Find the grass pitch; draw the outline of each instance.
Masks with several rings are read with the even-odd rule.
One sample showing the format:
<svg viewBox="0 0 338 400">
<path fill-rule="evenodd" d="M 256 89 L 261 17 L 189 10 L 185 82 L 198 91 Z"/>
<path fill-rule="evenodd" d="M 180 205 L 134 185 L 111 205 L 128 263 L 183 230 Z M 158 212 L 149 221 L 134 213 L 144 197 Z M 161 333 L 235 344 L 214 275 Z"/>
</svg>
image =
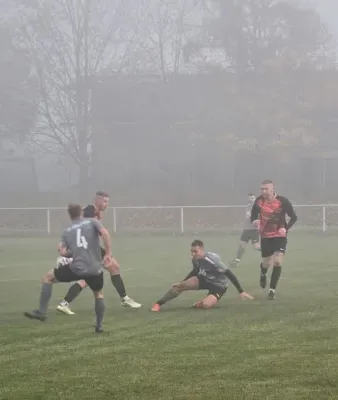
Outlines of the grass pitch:
<svg viewBox="0 0 338 400">
<path fill-rule="evenodd" d="M 244 256 L 242 266 L 235 271 L 245 289 L 256 297 L 254 302 L 243 302 L 232 286 L 217 308 L 210 310 L 195 310 L 188 307 L 204 295 L 200 292 L 184 294 L 163 308 L 161 313 L 151 313 L 147 310 L 174 282 L 183 278 L 190 271 L 189 247 L 191 237 L 117 237 L 114 241 L 117 256 L 122 266 L 123 275 L 129 295 L 144 304 L 142 310 L 123 309 L 107 274 L 105 282 L 105 294 L 107 309 L 104 335 L 94 335 L 92 326 L 94 321 L 93 302 L 90 290 L 86 289 L 73 303 L 74 317 L 57 314 L 55 307 L 68 289 L 68 284 L 57 285 L 54 290 L 48 322 L 42 323 L 25 319 L 22 312 L 36 307 L 39 293 L 41 275 L 53 266 L 56 255 L 55 249 L 58 239 L 42 238 L 0 239 L 0 344 L 0 399 L 13 400 L 96 399 L 141 400 L 272 399 L 338 399 L 338 315 L 336 238 L 331 237 L 296 235 L 290 239 L 287 257 L 275 301 L 269 302 L 259 287 L 259 254 L 250 248 Z M 205 240 L 208 250 L 220 253 L 226 262 L 235 255 L 238 237 L 209 237 Z"/>
</svg>

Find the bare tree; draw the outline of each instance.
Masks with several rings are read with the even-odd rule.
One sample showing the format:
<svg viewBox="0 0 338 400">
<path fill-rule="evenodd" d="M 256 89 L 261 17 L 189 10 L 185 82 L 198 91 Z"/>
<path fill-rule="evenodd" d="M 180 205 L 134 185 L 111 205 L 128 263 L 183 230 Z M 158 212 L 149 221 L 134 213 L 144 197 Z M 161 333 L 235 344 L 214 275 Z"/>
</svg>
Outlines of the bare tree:
<svg viewBox="0 0 338 400">
<path fill-rule="evenodd" d="M 207 2 L 209 6 L 203 8 L 206 14 L 204 28 L 197 39 L 189 43 L 186 50 L 186 58 L 199 57 L 201 50 L 208 48 L 216 52 L 222 52 L 224 57 L 223 62 L 225 67 L 230 67 L 236 72 L 244 72 L 249 70 L 260 71 L 265 70 L 267 65 L 275 64 L 277 59 L 292 67 L 305 67 L 326 66 L 331 61 L 330 52 L 332 48 L 332 38 L 316 11 L 310 8 L 301 8 L 291 2 L 275 0 L 244 0 L 240 1 L 232 0 L 227 1 L 211 0 Z"/>
<path fill-rule="evenodd" d="M 64 155 L 71 158 L 79 166 L 80 180 L 80 187 L 84 188 L 89 176 L 91 157 L 91 139 L 93 133 L 91 129 L 91 81 L 95 75 L 106 69 L 118 71 L 123 69 L 126 64 L 129 47 L 133 39 L 133 22 L 130 17 L 132 14 L 129 0 L 105 0 L 97 2 L 90 0 L 55 0 L 51 2 L 32 2 L 21 8 L 21 30 L 23 40 L 30 52 L 39 82 L 41 100 L 38 106 L 39 119 L 36 128 L 34 138 L 36 144 L 47 151 L 62 151 Z"/>
<path fill-rule="evenodd" d="M 0 27 L 0 66 L 1 70 L 0 79 L 1 90 L 0 99 L 0 148 L 4 145 L 4 141 L 12 145 L 24 140 L 28 135 L 33 127 L 35 120 L 35 102 L 37 98 L 36 82 L 34 80 L 31 73 L 31 64 L 28 55 L 22 47 L 13 39 L 15 28 L 3 22 Z"/>
<path fill-rule="evenodd" d="M 160 74 L 164 81 L 168 75 L 181 71 L 184 67 L 183 49 L 190 39 L 196 36 L 202 22 L 200 10 L 196 5 L 194 0 L 183 0 L 179 1 L 165 0 L 160 1 L 156 0 L 148 0 L 138 2 L 135 0 L 135 9 L 138 8 L 138 18 L 140 22 L 140 27 L 137 44 L 134 50 L 134 61 L 135 69 L 143 72 Z"/>
<path fill-rule="evenodd" d="M 302 94 L 303 89 L 299 84 L 300 71 L 313 71 L 333 68 L 335 58 L 332 51 L 332 38 L 316 11 L 310 8 L 301 8 L 291 2 L 271 0 L 257 0 L 227 1 L 214 0 L 203 3 L 209 6 L 204 8 L 206 16 L 204 28 L 196 39 L 188 44 L 185 49 L 186 59 L 194 61 L 201 60 L 204 51 L 209 51 L 210 57 L 204 64 L 204 68 L 214 63 L 222 69 L 233 73 L 232 83 L 226 90 L 227 95 L 231 100 L 227 108 L 228 120 L 233 121 L 228 133 L 224 132 L 219 139 L 226 146 L 236 152 L 241 148 L 253 149 L 263 151 L 264 148 L 275 149 L 281 154 L 283 148 L 290 146 L 301 148 L 314 145 L 317 141 L 316 136 L 319 132 L 311 119 L 311 101 Z"/>
</svg>

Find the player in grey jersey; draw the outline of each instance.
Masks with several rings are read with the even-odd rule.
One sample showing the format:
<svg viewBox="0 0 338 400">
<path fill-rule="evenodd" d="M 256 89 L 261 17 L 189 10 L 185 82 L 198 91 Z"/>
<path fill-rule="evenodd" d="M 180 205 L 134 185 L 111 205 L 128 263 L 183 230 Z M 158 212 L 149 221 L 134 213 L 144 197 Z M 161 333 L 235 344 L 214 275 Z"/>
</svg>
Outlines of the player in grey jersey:
<svg viewBox="0 0 338 400">
<path fill-rule="evenodd" d="M 59 249 L 61 256 L 68 257 L 70 252 L 73 258 L 71 263 L 59 267 L 47 273 L 43 278 L 43 282 L 40 297 L 40 304 L 39 309 L 29 312 L 23 313 L 26 317 L 43 321 L 47 319 L 48 304 L 52 294 L 52 285 L 59 282 L 73 282 L 83 278 L 94 293 L 95 301 L 96 325 L 95 332 L 102 333 L 102 324 L 105 308 L 103 297 L 103 263 L 109 264 L 111 260 L 111 254 L 110 237 L 109 233 L 97 219 L 84 219 L 82 216 L 82 209 L 80 205 L 74 204 L 68 205 L 68 213 L 72 223 L 63 233 Z M 105 255 L 103 261 L 102 258 L 99 238 L 101 235 L 105 248 Z"/>
<path fill-rule="evenodd" d="M 151 311 L 156 312 L 160 311 L 162 305 L 179 296 L 181 292 L 192 290 L 207 290 L 209 294 L 201 301 L 195 303 L 194 307 L 206 309 L 213 307 L 221 298 L 227 290 L 229 281 L 236 287 L 242 299 L 252 299 L 254 298 L 244 291 L 236 277 L 225 265 L 217 254 L 205 251 L 203 242 L 199 240 L 195 240 L 191 245 L 191 250 L 193 269 L 183 281 L 173 284 L 171 289 L 159 300 L 152 306 Z"/>
<path fill-rule="evenodd" d="M 255 250 L 260 250 L 260 243 L 259 232 L 257 228 L 253 224 L 251 221 L 251 211 L 254 203 L 257 197 L 252 193 L 248 193 L 248 204 L 246 210 L 246 215 L 245 219 L 244 226 L 240 239 L 240 243 L 238 248 L 236 257 L 231 262 L 231 266 L 238 267 L 240 264 L 241 259 L 245 251 L 247 245 L 250 240 Z"/>
</svg>

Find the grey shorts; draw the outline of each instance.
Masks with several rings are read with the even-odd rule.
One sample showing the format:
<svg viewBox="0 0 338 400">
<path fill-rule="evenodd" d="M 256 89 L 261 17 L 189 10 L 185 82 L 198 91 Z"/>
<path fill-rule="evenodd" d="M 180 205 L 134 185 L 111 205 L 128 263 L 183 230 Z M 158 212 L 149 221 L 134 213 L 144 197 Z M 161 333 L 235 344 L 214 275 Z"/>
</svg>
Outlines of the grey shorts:
<svg viewBox="0 0 338 400">
<path fill-rule="evenodd" d="M 244 229 L 241 236 L 240 240 L 247 243 L 250 241 L 253 243 L 258 243 L 259 241 L 259 233 L 257 229 Z"/>
</svg>

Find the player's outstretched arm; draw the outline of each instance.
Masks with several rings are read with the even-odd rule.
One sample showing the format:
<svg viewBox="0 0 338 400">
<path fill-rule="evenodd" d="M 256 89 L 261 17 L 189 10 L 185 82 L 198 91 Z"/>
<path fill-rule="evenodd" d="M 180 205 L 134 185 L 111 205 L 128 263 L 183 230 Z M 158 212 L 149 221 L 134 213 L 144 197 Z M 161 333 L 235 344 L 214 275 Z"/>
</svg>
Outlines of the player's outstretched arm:
<svg viewBox="0 0 338 400">
<path fill-rule="evenodd" d="M 112 254 L 111 247 L 111 240 L 109 231 L 103 226 L 101 222 L 95 219 L 91 219 L 91 222 L 94 226 L 97 232 L 102 238 L 102 239 L 104 246 L 105 252 L 104 263 L 106 264 L 110 263 L 111 259 L 111 252 Z"/>
<path fill-rule="evenodd" d="M 237 278 L 230 269 L 226 269 L 225 273 L 224 273 L 225 275 L 235 287 L 238 291 L 242 299 L 247 299 L 254 300 L 252 299 L 254 298 L 244 291 L 239 282 Z"/>
<path fill-rule="evenodd" d="M 111 245 L 111 240 L 110 235 L 107 229 L 102 226 L 99 231 L 100 235 L 101 235 L 104 246 L 106 256 L 110 258 L 111 258 L 111 252 L 112 254 Z"/>
<path fill-rule="evenodd" d="M 190 272 L 183 280 L 184 281 L 185 281 L 194 276 L 197 276 L 197 272 L 195 268 L 193 268 Z"/>
</svg>

